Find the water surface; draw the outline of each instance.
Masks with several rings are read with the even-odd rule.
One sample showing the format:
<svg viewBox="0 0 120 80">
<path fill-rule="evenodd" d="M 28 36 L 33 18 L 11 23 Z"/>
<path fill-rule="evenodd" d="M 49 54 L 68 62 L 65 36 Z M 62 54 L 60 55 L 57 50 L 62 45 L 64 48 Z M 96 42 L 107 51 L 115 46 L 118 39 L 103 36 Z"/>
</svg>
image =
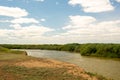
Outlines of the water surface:
<svg viewBox="0 0 120 80">
<path fill-rule="evenodd" d="M 43 58 L 47 58 L 54 59 L 62 61 L 71 63 L 76 64 L 84 69 L 89 72 L 96 73 L 104 76 L 108 78 L 111 78 L 115 80 L 120 80 L 120 61 L 118 61 L 110 59 L 104 59 L 96 58 L 84 57 L 79 54 L 67 52 L 61 51 L 44 50 L 43 50 L 24 50 L 27 51 L 28 55 L 31 56 Z"/>
</svg>

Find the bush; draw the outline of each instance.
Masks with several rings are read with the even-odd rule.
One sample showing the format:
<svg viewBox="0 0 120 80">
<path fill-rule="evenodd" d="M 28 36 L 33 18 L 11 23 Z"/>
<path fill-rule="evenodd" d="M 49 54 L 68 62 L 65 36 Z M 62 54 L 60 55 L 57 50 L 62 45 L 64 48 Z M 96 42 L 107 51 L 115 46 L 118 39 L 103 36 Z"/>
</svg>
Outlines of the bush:
<svg viewBox="0 0 120 80">
<path fill-rule="evenodd" d="M 1 46 L 11 49 L 40 49 L 45 50 L 43 49 L 49 50 L 53 50 L 66 51 L 75 52 L 79 52 L 81 55 L 86 56 L 90 56 L 103 57 L 118 58 L 120 58 L 120 44 L 85 44 L 71 43 L 73 44 L 68 44 L 62 45 L 52 44 L 38 45 L 13 45 L 5 44 L 1 45 Z M 3 50 L 9 51 L 8 49 L 2 48 L 0 49 Z"/>
</svg>

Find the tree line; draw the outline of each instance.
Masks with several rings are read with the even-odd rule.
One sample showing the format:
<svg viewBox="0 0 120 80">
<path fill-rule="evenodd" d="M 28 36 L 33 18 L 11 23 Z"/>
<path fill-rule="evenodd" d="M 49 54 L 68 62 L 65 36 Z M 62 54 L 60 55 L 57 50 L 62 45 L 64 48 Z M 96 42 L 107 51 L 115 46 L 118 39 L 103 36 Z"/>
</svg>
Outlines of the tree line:
<svg viewBox="0 0 120 80">
<path fill-rule="evenodd" d="M 92 44 L 84 44 L 72 43 L 70 44 L 59 45 L 57 44 L 51 44 L 37 45 L 21 45 L 15 44 L 17 45 L 13 44 L 15 45 L 9 44 L 1 44 L 0 46 L 1 46 L 11 49 L 36 49 L 47 50 L 51 50 L 66 51 L 75 52 L 79 53 L 84 56 L 90 56 L 101 57 L 116 58 L 120 58 L 120 44 L 101 44 L 103 43 L 99 44 L 101 43 L 97 44 L 99 43 L 94 44 L 96 43 Z"/>
</svg>

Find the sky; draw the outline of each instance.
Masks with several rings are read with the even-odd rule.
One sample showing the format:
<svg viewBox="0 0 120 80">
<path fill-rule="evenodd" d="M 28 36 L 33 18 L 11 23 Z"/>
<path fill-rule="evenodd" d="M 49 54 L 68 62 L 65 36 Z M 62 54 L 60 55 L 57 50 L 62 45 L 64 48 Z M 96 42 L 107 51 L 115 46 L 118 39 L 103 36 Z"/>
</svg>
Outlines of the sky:
<svg viewBox="0 0 120 80">
<path fill-rule="evenodd" d="M 57 44 L 76 43 L 120 43 L 120 0 L 0 0 L 0 44 Z"/>
</svg>

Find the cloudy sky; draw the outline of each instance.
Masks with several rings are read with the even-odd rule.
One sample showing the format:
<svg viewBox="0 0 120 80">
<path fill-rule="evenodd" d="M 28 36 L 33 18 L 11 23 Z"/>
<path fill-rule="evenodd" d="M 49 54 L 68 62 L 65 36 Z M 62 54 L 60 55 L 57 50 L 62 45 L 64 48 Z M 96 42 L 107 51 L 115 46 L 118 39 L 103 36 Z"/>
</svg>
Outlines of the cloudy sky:
<svg viewBox="0 0 120 80">
<path fill-rule="evenodd" d="M 120 0 L 0 0 L 0 43 L 3 44 L 51 44 L 76 43 L 120 43 Z"/>
</svg>

